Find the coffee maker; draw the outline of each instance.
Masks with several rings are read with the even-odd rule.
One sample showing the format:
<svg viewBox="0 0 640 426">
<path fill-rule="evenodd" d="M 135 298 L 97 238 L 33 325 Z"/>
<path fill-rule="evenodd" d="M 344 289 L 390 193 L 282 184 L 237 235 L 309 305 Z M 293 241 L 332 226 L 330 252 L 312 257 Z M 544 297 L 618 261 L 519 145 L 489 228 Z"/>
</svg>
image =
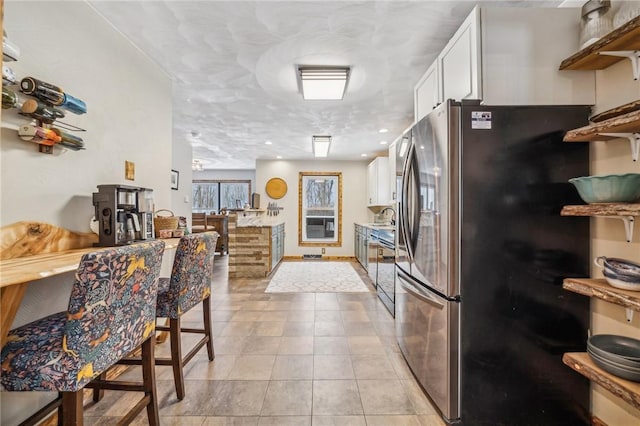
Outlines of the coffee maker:
<svg viewBox="0 0 640 426">
<path fill-rule="evenodd" d="M 97 185 L 98 191 L 93 193 L 93 203 L 95 210 L 95 217 L 99 224 L 99 242 L 94 245 L 105 247 L 130 244 L 136 241 L 154 239 L 153 220 L 153 189 L 122 185 Z"/>
</svg>

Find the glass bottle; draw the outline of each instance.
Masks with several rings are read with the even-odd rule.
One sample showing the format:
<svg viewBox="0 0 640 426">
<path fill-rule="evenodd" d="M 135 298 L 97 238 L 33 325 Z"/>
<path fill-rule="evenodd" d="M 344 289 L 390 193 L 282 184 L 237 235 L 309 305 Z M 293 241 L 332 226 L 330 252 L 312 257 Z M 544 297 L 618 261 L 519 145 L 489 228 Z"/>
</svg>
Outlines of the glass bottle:
<svg viewBox="0 0 640 426">
<path fill-rule="evenodd" d="M 613 24 L 611 16 L 608 12 L 611 6 L 610 0 L 590 0 L 582 6 L 582 14 L 580 38 L 580 48 L 582 49 L 597 41 L 603 36 L 607 34 L 613 30 Z"/>
</svg>

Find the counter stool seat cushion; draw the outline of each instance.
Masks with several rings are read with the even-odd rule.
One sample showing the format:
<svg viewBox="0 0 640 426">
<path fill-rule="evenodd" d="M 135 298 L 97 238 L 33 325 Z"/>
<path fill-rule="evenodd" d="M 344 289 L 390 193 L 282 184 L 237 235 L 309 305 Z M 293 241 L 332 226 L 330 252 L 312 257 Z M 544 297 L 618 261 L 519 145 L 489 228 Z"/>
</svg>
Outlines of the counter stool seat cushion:
<svg viewBox="0 0 640 426">
<path fill-rule="evenodd" d="M 90 379 L 83 368 L 87 365 L 83 360 L 71 356 L 63 350 L 63 341 L 66 318 L 65 313 L 60 312 L 38 320 L 13 330 L 9 334 L 7 343 L 3 349 L 2 354 L 3 367 L 2 374 L 2 384 L 5 390 L 14 391 L 74 391 L 83 387 Z"/>
</svg>

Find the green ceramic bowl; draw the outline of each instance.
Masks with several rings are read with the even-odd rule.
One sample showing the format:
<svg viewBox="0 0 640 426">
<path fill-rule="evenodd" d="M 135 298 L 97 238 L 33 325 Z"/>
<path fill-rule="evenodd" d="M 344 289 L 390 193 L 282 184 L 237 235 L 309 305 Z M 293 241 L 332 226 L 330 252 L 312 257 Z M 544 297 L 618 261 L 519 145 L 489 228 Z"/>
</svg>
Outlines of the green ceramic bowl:
<svg viewBox="0 0 640 426">
<path fill-rule="evenodd" d="M 595 203 L 606 203 L 633 202 L 640 199 L 640 174 L 636 173 L 629 173 L 620 175 L 591 176 L 574 178 L 568 180 L 577 188 L 578 193 L 585 202 L 590 204 Z"/>
</svg>

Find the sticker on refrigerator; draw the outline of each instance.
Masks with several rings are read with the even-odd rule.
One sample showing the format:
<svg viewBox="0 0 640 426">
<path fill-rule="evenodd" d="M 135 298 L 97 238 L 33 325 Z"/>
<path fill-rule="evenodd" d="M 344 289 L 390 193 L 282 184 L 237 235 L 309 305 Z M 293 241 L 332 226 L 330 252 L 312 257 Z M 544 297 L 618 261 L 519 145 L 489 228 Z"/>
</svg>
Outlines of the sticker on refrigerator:
<svg viewBox="0 0 640 426">
<path fill-rule="evenodd" d="M 471 129 L 492 129 L 492 112 L 486 111 L 471 111 Z"/>
</svg>

